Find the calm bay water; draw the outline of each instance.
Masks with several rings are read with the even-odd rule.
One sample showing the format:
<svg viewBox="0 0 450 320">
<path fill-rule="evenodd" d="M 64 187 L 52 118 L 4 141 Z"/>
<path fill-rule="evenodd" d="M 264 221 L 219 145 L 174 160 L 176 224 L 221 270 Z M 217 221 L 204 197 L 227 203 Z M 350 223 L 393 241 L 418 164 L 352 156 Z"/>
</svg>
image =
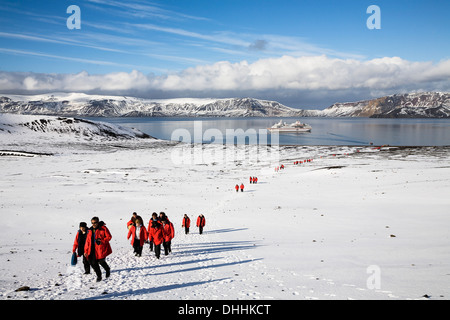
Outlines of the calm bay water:
<svg viewBox="0 0 450 320">
<path fill-rule="evenodd" d="M 160 139 L 190 142 L 221 143 L 266 143 L 271 143 L 271 135 L 265 129 L 282 120 L 291 123 L 297 120 L 312 125 L 312 133 L 286 134 L 279 134 L 279 145 L 367 145 L 371 143 L 375 145 L 408 146 L 437 146 L 450 145 L 450 120 L 446 119 L 382 119 L 360 118 L 181 118 L 159 117 L 157 118 L 88 118 L 93 120 L 107 122 L 135 128 L 143 132 Z"/>
</svg>

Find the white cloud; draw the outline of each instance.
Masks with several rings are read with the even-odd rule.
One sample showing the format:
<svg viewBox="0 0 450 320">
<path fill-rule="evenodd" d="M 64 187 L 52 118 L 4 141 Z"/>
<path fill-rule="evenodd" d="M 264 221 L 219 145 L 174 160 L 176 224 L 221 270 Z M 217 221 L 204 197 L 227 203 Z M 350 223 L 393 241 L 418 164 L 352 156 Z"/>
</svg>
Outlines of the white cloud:
<svg viewBox="0 0 450 320">
<path fill-rule="evenodd" d="M 101 75 L 93 75 L 83 72 L 76 74 L 49 74 L 0 72 L 0 91 L 4 93 L 39 93 L 55 91 L 73 91 L 104 94 L 135 95 L 145 97 L 180 97 L 189 95 L 197 97 L 228 96 L 251 96 L 277 100 L 301 101 L 302 97 L 313 97 L 311 101 L 327 101 L 333 97 L 346 97 L 350 100 L 361 97 L 377 96 L 391 93 L 424 90 L 450 91 L 450 60 L 444 60 L 438 63 L 409 61 L 396 57 L 388 57 L 364 61 L 353 59 L 337 59 L 322 55 L 301 57 L 283 56 L 278 58 L 262 59 L 252 63 L 244 61 L 233 63 L 226 61 L 186 69 L 181 72 L 159 76 L 144 74 L 138 71 L 109 73 Z"/>
<path fill-rule="evenodd" d="M 252 90 L 282 89 L 303 90 L 339 90 L 360 88 L 375 89 L 386 89 L 421 84 L 431 81 L 436 81 L 448 86 L 450 85 L 450 59 L 436 64 L 429 62 L 411 62 L 397 57 L 377 59 L 366 61 L 351 59 L 332 59 L 322 55 L 318 56 L 297 57 L 285 56 L 278 58 L 262 59 L 250 64 L 245 61 L 234 63 L 224 61 L 209 65 L 205 65 L 187 69 L 177 74 L 153 79 L 153 85 L 165 90 L 235 90 L 239 91 Z"/>
</svg>

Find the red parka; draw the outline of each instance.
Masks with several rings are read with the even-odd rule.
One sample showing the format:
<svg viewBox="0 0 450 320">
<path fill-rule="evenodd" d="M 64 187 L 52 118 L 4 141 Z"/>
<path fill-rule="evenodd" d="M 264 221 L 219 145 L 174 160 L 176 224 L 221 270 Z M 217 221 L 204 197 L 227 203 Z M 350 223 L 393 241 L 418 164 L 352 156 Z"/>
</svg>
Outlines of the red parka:
<svg viewBox="0 0 450 320">
<path fill-rule="evenodd" d="M 184 216 L 182 222 L 182 227 L 186 227 L 189 228 L 190 226 L 190 218 L 188 217 L 185 218 Z"/>
<path fill-rule="evenodd" d="M 97 230 L 90 228 L 88 232 L 84 250 L 85 256 L 89 257 L 91 250 L 92 246 L 95 245 L 95 256 L 97 260 L 106 258 L 109 254 L 113 253 L 109 242 L 112 238 L 111 234 L 107 227 L 101 221 Z M 92 243 L 92 233 L 95 232 L 95 244 Z"/>
<path fill-rule="evenodd" d="M 171 231 L 171 239 L 173 239 L 175 235 L 175 232 L 173 223 L 169 222 L 170 227 Z"/>
<path fill-rule="evenodd" d="M 168 222 L 164 225 L 163 226 L 163 231 L 164 241 L 167 242 L 171 240 L 175 237 L 175 230 L 173 226 L 172 222 Z"/>
<path fill-rule="evenodd" d="M 165 242 L 169 242 L 173 238 L 172 235 L 172 229 L 169 223 L 167 223 L 162 227 L 163 231 L 163 237 Z"/>
<path fill-rule="evenodd" d="M 145 226 L 142 225 L 140 229 L 140 246 L 142 247 L 147 239 L 148 237 L 148 233 L 145 227 Z M 136 227 L 133 225 L 132 225 L 129 230 L 127 237 L 127 239 L 129 239 L 131 235 L 131 243 L 133 246 L 135 239 L 136 231 Z"/>
<path fill-rule="evenodd" d="M 160 225 L 162 226 L 162 224 L 160 220 L 153 220 L 152 217 L 149 221 L 149 223 L 147 229 L 148 234 L 150 234 L 150 231 L 152 227 L 152 223 L 155 222 L 156 222 Z"/>
<path fill-rule="evenodd" d="M 149 233 L 148 240 L 153 242 L 155 245 L 159 245 L 163 242 L 164 238 L 162 225 L 157 228 L 150 227 Z"/>
<path fill-rule="evenodd" d="M 85 239 L 85 237 L 80 237 L 81 231 L 78 231 L 76 234 L 75 240 L 74 241 L 73 248 L 72 252 L 77 252 L 77 256 L 79 257 L 84 254 L 84 249 L 85 243 L 86 241 L 81 239 Z"/>
<path fill-rule="evenodd" d="M 204 227 L 205 225 L 205 218 L 204 216 L 202 217 L 199 216 L 197 219 L 197 224 L 196 222 L 197 227 L 201 227 L 199 226 Z"/>
</svg>

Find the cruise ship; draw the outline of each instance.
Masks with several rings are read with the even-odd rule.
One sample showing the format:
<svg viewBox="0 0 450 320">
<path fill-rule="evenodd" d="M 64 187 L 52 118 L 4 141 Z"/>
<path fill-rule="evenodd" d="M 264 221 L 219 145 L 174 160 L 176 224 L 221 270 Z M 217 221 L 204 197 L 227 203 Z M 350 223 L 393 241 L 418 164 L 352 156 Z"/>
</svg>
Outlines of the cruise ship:
<svg viewBox="0 0 450 320">
<path fill-rule="evenodd" d="M 282 133 L 296 133 L 307 132 L 311 132 L 312 127 L 310 125 L 297 121 L 291 124 L 287 124 L 281 120 L 280 121 L 280 122 L 267 129 L 271 132 Z"/>
</svg>

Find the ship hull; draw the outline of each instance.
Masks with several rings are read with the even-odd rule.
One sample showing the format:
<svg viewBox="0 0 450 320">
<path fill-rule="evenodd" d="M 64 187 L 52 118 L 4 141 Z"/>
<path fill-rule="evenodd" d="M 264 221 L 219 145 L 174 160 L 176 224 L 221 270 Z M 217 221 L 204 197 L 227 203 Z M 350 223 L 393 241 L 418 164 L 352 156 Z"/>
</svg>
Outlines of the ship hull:
<svg viewBox="0 0 450 320">
<path fill-rule="evenodd" d="M 280 133 L 298 133 L 311 132 L 311 128 L 269 128 L 267 129 L 271 132 Z"/>
</svg>

